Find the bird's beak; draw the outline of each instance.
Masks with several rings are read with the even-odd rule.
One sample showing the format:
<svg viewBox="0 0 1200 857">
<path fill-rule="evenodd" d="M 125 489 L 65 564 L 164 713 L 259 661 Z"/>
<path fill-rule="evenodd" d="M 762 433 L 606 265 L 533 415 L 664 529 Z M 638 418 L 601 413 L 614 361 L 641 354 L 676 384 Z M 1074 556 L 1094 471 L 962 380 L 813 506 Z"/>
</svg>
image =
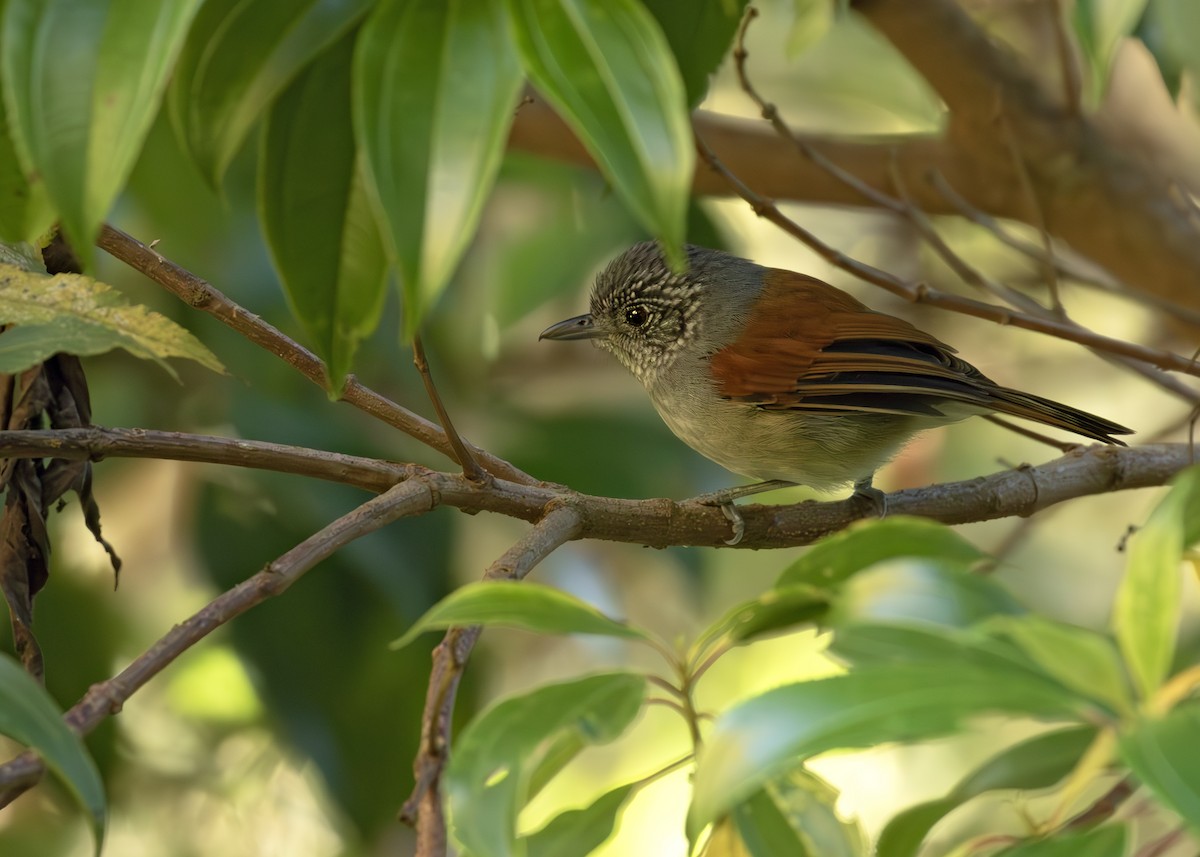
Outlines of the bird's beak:
<svg viewBox="0 0 1200 857">
<path fill-rule="evenodd" d="M 539 335 L 539 341 L 544 339 L 559 340 L 572 340 L 601 338 L 605 335 L 596 328 L 592 314 L 585 314 L 564 320 L 549 327 Z"/>
</svg>

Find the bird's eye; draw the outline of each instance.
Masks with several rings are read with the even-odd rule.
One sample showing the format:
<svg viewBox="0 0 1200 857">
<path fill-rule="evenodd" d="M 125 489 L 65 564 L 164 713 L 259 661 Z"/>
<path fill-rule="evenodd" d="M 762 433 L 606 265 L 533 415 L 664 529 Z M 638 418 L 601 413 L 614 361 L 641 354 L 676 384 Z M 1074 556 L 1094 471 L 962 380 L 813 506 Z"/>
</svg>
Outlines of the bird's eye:
<svg viewBox="0 0 1200 857">
<path fill-rule="evenodd" d="M 631 326 L 637 328 L 643 326 L 649 318 L 649 314 L 646 308 L 642 306 L 635 306 L 626 310 L 625 315 L 625 321 Z"/>
</svg>

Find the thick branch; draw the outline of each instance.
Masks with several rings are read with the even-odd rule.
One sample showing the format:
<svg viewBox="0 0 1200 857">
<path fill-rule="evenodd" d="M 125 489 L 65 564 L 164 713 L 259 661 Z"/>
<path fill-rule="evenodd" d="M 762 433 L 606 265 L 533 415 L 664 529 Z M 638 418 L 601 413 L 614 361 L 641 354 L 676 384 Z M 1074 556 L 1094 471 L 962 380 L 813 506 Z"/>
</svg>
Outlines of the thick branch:
<svg viewBox="0 0 1200 857">
<path fill-rule="evenodd" d="M 500 479 L 478 486 L 459 474 L 441 473 L 420 466 L 338 457 L 345 478 L 339 478 L 324 464 L 330 453 L 264 443 L 268 455 L 261 466 L 283 472 L 304 473 L 315 467 L 323 477 L 373 490 L 390 475 L 426 485 L 440 503 L 470 513 L 485 511 L 533 522 L 542 520 L 548 508 L 564 505 L 578 511 L 582 520 L 578 537 L 662 547 L 692 545 L 722 547 L 729 536 L 729 523 L 718 508 L 688 501 L 615 499 L 581 494 L 561 486 L 519 484 Z M 1155 444 L 1138 448 L 1080 447 L 1053 461 L 970 480 L 901 491 L 888 496 L 888 513 L 916 515 L 952 524 L 1028 515 L 1065 500 L 1115 491 L 1162 485 L 1193 461 L 1187 444 Z M 790 506 L 740 506 L 747 528 L 739 548 L 765 549 L 809 544 L 863 517 L 862 505 L 852 500 L 829 502 L 808 501 Z M 130 430 L 87 430 L 0 432 L 0 457 L 90 457 L 92 448 L 113 456 L 138 455 L 130 447 L 138 445 Z M 151 457 L 241 464 L 230 460 L 230 443 L 256 449 L 256 442 L 192 436 L 183 444 L 175 433 L 138 432 L 154 450 Z"/>
</svg>

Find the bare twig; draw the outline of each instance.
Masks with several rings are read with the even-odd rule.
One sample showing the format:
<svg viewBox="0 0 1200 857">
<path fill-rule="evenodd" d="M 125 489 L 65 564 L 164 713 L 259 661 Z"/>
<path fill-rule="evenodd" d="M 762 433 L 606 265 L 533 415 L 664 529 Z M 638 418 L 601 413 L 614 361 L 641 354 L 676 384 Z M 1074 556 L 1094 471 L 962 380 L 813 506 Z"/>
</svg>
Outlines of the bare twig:
<svg viewBox="0 0 1200 857">
<path fill-rule="evenodd" d="M 161 256 L 158 252 L 114 227 L 105 225 L 97 241 L 97 246 L 173 293 L 190 306 L 208 313 L 252 342 L 282 359 L 327 393 L 330 389 L 324 364 L 312 353 L 254 314 L 237 304 L 201 278 Z M 340 399 L 398 429 L 447 456 L 453 456 L 453 449 L 445 433 L 436 425 L 363 385 L 356 377 L 349 375 Z M 472 449 L 474 456 L 494 475 L 519 483 L 532 484 L 535 480 L 509 463 L 478 449 Z"/>
<path fill-rule="evenodd" d="M 433 653 L 433 662 L 422 722 L 420 748 L 414 763 L 415 788 L 401 810 L 401 819 L 416 825 L 418 857 L 442 857 L 446 851 L 446 830 L 440 792 L 440 779 L 449 755 L 451 721 L 457 691 L 468 659 L 482 631 L 480 626 L 450 628 Z M 577 509 L 569 505 L 556 505 L 525 535 L 488 568 L 484 575 L 485 580 L 521 580 L 542 560 L 561 545 L 581 535 L 583 519 Z"/>
<path fill-rule="evenodd" d="M 338 519 L 265 566 L 262 570 L 218 596 L 199 611 L 173 628 L 113 678 L 92 686 L 78 703 L 65 714 L 65 722 L 77 733 L 86 734 L 104 719 L 120 711 L 125 701 L 147 682 L 196 643 L 237 616 L 283 592 L 306 572 L 341 547 L 402 517 L 428 511 L 436 502 L 435 496 L 421 480 L 414 479 L 396 485 Z M 34 753 L 28 752 L 0 766 L 0 806 L 5 805 L 40 778 L 45 766 Z"/>
<path fill-rule="evenodd" d="M 418 333 L 413 340 L 414 364 L 420 374 L 428 396 L 434 407 L 444 432 L 448 439 L 455 458 L 469 481 L 479 483 L 485 481 L 486 473 L 480 466 L 455 428 L 435 386 L 420 336 Z"/>
</svg>

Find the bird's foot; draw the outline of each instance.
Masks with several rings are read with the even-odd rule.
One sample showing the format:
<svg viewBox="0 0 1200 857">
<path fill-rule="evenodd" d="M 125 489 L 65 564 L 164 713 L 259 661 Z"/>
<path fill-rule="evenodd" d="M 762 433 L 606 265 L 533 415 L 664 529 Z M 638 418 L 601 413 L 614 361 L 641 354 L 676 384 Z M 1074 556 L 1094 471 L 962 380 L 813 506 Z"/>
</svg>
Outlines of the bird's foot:
<svg viewBox="0 0 1200 857">
<path fill-rule="evenodd" d="M 872 476 L 858 481 L 854 485 L 854 491 L 850 499 L 866 506 L 881 519 L 886 517 L 888 509 L 888 501 L 886 493 L 872 485 Z"/>
<path fill-rule="evenodd" d="M 734 546 L 741 542 L 745 532 L 745 522 L 734 502 L 736 499 L 786 487 L 790 487 L 796 484 L 783 480 L 771 480 L 722 490 L 696 496 L 689 501 L 704 505 L 717 506 L 731 524 L 732 538 L 724 540 L 727 545 Z"/>
</svg>

